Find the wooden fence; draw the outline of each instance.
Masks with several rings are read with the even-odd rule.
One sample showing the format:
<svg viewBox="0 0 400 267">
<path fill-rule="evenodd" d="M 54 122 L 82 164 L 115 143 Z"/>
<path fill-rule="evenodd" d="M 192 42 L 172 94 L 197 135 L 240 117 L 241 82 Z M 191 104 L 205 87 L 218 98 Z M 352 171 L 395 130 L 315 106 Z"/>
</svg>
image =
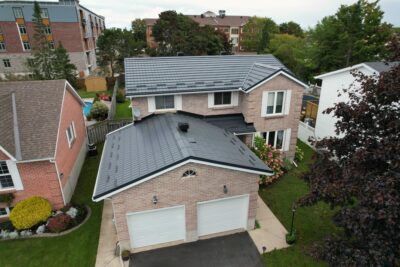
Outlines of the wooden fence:
<svg viewBox="0 0 400 267">
<path fill-rule="evenodd" d="M 129 120 L 120 120 L 116 121 L 108 120 L 102 121 L 87 127 L 87 132 L 89 143 L 93 143 L 95 144 L 106 141 L 105 140 L 107 134 L 124 126 L 133 122 L 130 118 Z"/>
<path fill-rule="evenodd" d="M 115 82 L 112 97 L 111 101 L 111 105 L 108 114 L 108 120 L 113 120 L 116 112 L 116 98 L 117 92 L 119 88 L 119 78 L 118 76 L 115 80 Z"/>
<path fill-rule="evenodd" d="M 306 117 L 314 119 L 314 121 L 316 120 L 318 112 L 318 104 L 311 101 L 307 101 L 306 104 L 306 108 L 305 115 Z"/>
</svg>

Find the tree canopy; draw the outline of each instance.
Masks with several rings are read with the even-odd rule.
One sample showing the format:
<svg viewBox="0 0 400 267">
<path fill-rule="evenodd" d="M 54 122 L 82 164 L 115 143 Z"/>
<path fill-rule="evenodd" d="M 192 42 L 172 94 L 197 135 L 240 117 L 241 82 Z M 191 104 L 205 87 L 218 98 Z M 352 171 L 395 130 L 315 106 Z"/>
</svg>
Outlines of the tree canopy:
<svg viewBox="0 0 400 267">
<path fill-rule="evenodd" d="M 344 229 L 344 235 L 328 238 L 322 246 L 315 249 L 314 254 L 320 258 L 328 261 L 331 266 L 398 266 L 400 257 L 400 155 L 400 125 L 399 121 L 400 113 L 400 64 L 391 70 L 376 77 L 367 76 L 361 73 L 355 73 L 356 83 L 351 89 L 344 90 L 343 94 L 349 94 L 349 101 L 337 103 L 326 111 L 338 119 L 336 126 L 336 132 L 344 137 L 329 137 L 315 143 L 320 152 L 317 160 L 306 178 L 311 188 L 311 193 L 299 201 L 304 205 L 310 205 L 322 200 L 334 206 L 342 207 L 334 218 L 334 223 Z"/>
<path fill-rule="evenodd" d="M 132 21 L 131 28 L 132 26 L 133 37 L 135 41 L 141 41 L 145 43 L 146 43 L 146 23 L 144 20 L 140 19 L 135 19 L 137 20 Z"/>
<path fill-rule="evenodd" d="M 280 33 L 285 34 L 293 35 L 297 37 L 304 37 L 304 33 L 300 25 L 292 21 L 288 22 L 282 23 L 279 25 L 279 29 Z"/>
<path fill-rule="evenodd" d="M 274 34 L 279 32 L 279 28 L 273 20 L 269 18 L 263 18 L 254 16 L 250 18 L 243 28 L 243 35 L 241 43 L 242 47 L 247 51 L 249 51 L 261 53 L 267 48 L 270 41 L 273 35 Z"/>
</svg>

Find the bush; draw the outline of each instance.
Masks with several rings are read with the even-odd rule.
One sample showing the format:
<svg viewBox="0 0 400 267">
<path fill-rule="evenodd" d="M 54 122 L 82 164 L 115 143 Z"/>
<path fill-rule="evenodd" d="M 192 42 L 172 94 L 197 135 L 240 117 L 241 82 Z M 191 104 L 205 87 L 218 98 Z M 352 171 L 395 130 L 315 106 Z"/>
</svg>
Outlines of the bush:
<svg viewBox="0 0 400 267">
<path fill-rule="evenodd" d="M 294 244 L 296 240 L 296 230 L 292 230 L 294 231 L 291 233 L 287 233 L 286 236 L 286 243 L 289 244 Z"/>
<path fill-rule="evenodd" d="M 118 91 L 116 95 L 116 102 L 119 103 L 124 103 L 126 99 L 125 96 L 124 90 L 120 90 L 122 89 L 118 90 Z"/>
<path fill-rule="evenodd" d="M 0 203 L 7 203 L 8 206 L 10 206 L 13 201 L 14 197 L 15 196 L 11 193 L 7 193 L 9 194 L 0 195 Z"/>
<path fill-rule="evenodd" d="M 10 232 L 15 230 L 15 227 L 12 225 L 11 221 L 3 221 L 5 222 L 0 222 L 0 231 L 3 230 Z"/>
<path fill-rule="evenodd" d="M 295 159 L 297 162 L 301 162 L 304 158 L 304 153 L 302 149 L 300 147 L 296 146 Z"/>
<path fill-rule="evenodd" d="M 10 214 L 10 220 L 15 228 L 19 230 L 28 229 L 42 222 L 44 222 L 50 217 L 52 209 L 51 205 L 49 201 L 41 197 L 35 196 L 26 199 L 16 204 L 12 210 Z"/>
<path fill-rule="evenodd" d="M 272 176 L 260 176 L 260 184 L 269 184 L 273 182 L 283 175 L 283 163 L 282 156 L 280 151 L 267 144 L 262 137 L 256 136 L 254 140 L 254 146 L 252 149 L 253 151 L 261 160 L 265 162 L 268 167 L 271 168 L 274 173 Z"/>
<path fill-rule="evenodd" d="M 71 218 L 69 215 L 62 213 L 61 213 L 49 219 L 47 224 L 47 228 L 50 232 L 55 233 L 59 233 L 67 229 L 70 224 L 71 220 Z"/>
<path fill-rule="evenodd" d="M 94 102 L 90 112 L 90 115 L 93 119 L 98 120 L 104 120 L 107 118 L 108 114 L 108 108 L 104 103 L 100 102 Z"/>
<path fill-rule="evenodd" d="M 287 172 L 293 169 L 294 165 L 293 165 L 292 161 L 286 158 L 283 161 L 283 169 Z"/>
</svg>

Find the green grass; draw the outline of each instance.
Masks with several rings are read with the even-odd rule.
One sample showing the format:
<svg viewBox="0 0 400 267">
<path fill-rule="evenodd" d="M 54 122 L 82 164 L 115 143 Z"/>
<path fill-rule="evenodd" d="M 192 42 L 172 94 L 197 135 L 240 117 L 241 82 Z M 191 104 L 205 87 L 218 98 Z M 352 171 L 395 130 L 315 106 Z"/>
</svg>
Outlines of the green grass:
<svg viewBox="0 0 400 267">
<path fill-rule="evenodd" d="M 97 94 L 108 93 L 111 97 L 112 93 L 112 89 L 111 91 L 99 91 L 89 92 L 85 90 L 76 90 L 78 94 L 81 98 L 95 98 L 96 94 L 99 93 Z"/>
<path fill-rule="evenodd" d="M 313 243 L 321 240 L 328 235 L 337 232 L 337 228 L 333 224 L 331 218 L 335 211 L 330 209 L 328 205 L 324 203 L 319 203 L 310 207 L 298 207 L 295 214 L 294 227 L 297 232 L 296 236 L 297 238 L 296 243 L 289 248 L 268 253 L 263 256 L 263 260 L 266 266 L 327 266 L 324 262 L 318 261 L 308 255 L 308 250 Z M 292 203 L 301 197 L 307 194 L 309 190 L 308 186 L 304 181 L 300 179 L 303 173 L 307 171 L 312 161 L 313 150 L 299 140 L 298 146 L 305 152 L 304 160 L 299 164 L 298 168 L 294 168 L 274 184 L 264 189 L 260 190 L 259 194 L 272 211 L 289 232 L 290 230 L 292 213 L 291 211 Z"/>
<path fill-rule="evenodd" d="M 16 240 L 0 241 L 0 266 L 4 267 L 25 266 L 33 267 L 38 266 L 58 266 L 62 267 L 83 266 L 94 266 L 95 264 L 101 221 L 103 202 L 97 203 L 92 202 L 91 198 L 95 182 L 102 147 L 98 146 L 100 154 L 96 157 L 87 158 L 81 172 L 72 201 L 74 203 L 84 203 L 91 207 L 92 213 L 91 217 L 83 226 L 69 234 L 60 237 L 33 239 Z"/>
<path fill-rule="evenodd" d="M 132 118 L 132 111 L 130 107 L 129 106 L 131 103 L 129 99 L 126 99 L 124 103 L 117 103 L 115 116 L 114 119 L 127 119 Z"/>
</svg>

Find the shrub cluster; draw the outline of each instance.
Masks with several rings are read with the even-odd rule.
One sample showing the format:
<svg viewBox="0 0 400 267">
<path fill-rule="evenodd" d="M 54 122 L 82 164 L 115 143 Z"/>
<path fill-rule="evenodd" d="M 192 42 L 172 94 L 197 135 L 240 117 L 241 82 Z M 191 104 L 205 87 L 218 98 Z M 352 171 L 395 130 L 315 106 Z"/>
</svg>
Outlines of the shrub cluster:
<svg viewBox="0 0 400 267">
<path fill-rule="evenodd" d="M 15 228 L 19 230 L 28 229 L 42 222 L 45 222 L 51 215 L 52 207 L 48 200 L 38 196 L 34 196 L 18 202 L 12 210 L 10 214 L 10 220 Z"/>
<path fill-rule="evenodd" d="M 71 216 L 68 215 L 63 213 L 61 213 L 57 215 L 53 217 L 52 217 L 48 220 L 47 227 L 50 232 L 55 233 L 59 233 L 67 229 L 71 222 Z"/>
<path fill-rule="evenodd" d="M 124 90 L 120 89 L 120 91 L 119 89 L 116 95 L 116 102 L 119 103 L 124 103 L 126 99 L 125 96 Z"/>
<path fill-rule="evenodd" d="M 304 153 L 302 149 L 300 147 L 296 146 L 295 159 L 298 163 L 299 162 L 303 161 L 304 157 Z"/>
<path fill-rule="evenodd" d="M 91 118 L 101 121 L 106 119 L 108 115 L 108 107 L 103 103 L 99 101 L 98 102 L 94 102 L 92 107 L 90 113 Z"/>
</svg>

